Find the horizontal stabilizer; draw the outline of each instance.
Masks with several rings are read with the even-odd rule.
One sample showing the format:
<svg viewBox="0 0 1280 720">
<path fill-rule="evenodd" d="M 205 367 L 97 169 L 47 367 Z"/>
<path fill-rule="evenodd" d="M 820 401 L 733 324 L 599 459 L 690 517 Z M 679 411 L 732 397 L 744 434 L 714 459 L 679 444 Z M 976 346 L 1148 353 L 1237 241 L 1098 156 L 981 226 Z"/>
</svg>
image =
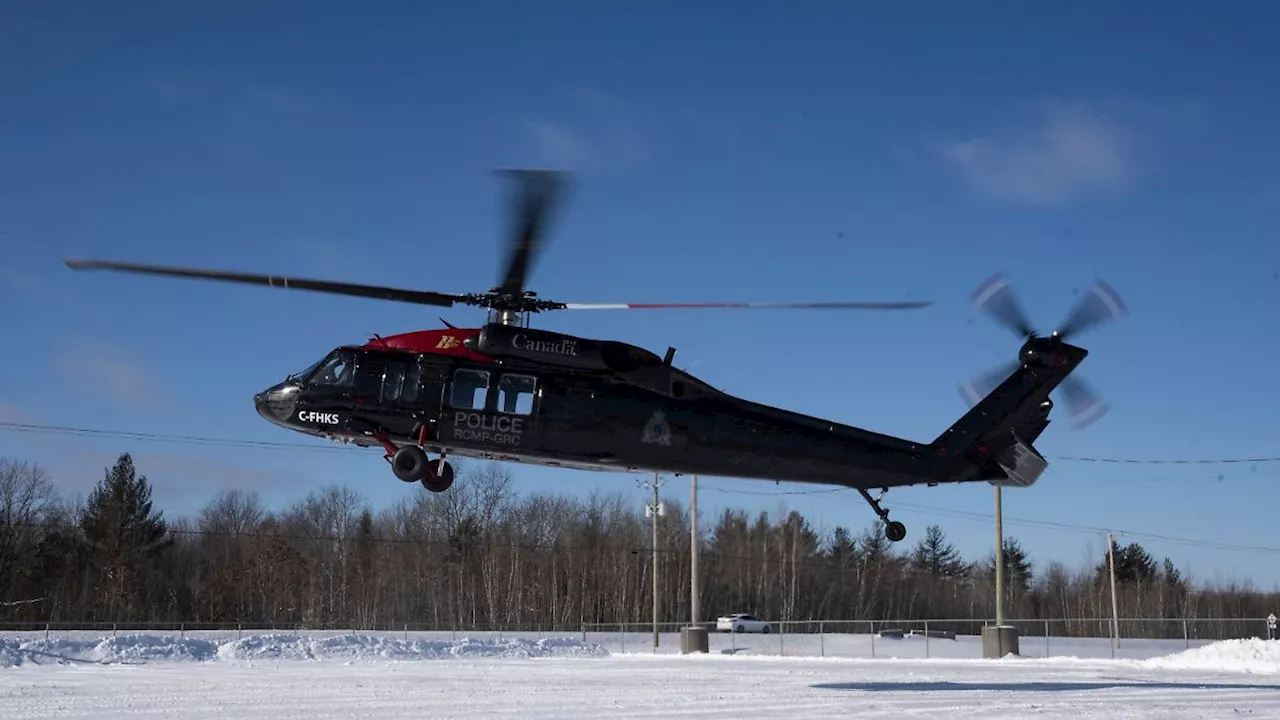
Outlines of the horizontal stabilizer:
<svg viewBox="0 0 1280 720">
<path fill-rule="evenodd" d="M 1007 477 L 988 481 L 994 486 L 1009 487 L 1030 487 L 1037 481 L 1047 467 L 1047 460 L 1028 443 L 1024 443 L 1015 433 L 1012 443 L 997 456 L 996 460 Z"/>
</svg>

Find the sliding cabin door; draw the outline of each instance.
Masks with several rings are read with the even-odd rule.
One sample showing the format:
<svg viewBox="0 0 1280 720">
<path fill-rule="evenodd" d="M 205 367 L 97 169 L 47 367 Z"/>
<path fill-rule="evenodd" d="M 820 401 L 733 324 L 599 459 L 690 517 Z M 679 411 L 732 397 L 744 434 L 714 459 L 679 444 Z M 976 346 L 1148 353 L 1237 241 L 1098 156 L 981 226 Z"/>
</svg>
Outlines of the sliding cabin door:
<svg viewBox="0 0 1280 720">
<path fill-rule="evenodd" d="M 541 448 L 541 433 L 538 420 L 539 399 L 541 391 L 539 377 L 525 372 L 507 371 L 491 367 L 457 367 L 451 372 L 440 422 L 442 442 L 454 441 L 460 446 L 475 447 L 501 455 L 517 456 L 527 452 L 538 452 Z"/>
</svg>

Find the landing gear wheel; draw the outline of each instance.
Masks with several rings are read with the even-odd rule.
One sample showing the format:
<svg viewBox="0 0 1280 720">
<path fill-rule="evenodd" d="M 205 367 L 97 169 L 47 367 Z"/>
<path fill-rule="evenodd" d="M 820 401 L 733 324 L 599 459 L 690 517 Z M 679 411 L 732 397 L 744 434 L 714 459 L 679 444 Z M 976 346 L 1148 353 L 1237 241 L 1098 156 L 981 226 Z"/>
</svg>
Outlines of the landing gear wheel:
<svg viewBox="0 0 1280 720">
<path fill-rule="evenodd" d="M 896 521 L 892 521 L 886 524 L 885 531 L 886 538 L 892 542 L 899 542 L 905 538 L 906 534 L 906 529 L 903 523 Z"/>
<path fill-rule="evenodd" d="M 889 511 L 881 506 L 879 499 L 872 497 L 864 488 L 857 488 L 858 492 L 877 514 L 885 524 L 885 537 L 892 542 L 898 542 L 904 539 L 906 535 L 906 531 L 905 527 L 902 523 L 889 520 Z M 887 493 L 887 487 L 883 490 Z"/>
<path fill-rule="evenodd" d="M 392 457 L 391 462 L 393 472 L 397 478 L 405 482 L 425 481 L 428 471 L 428 459 L 426 454 L 422 449 L 415 446 L 406 446 L 398 448 Z"/>
<path fill-rule="evenodd" d="M 452 485 L 454 478 L 454 470 L 449 462 L 437 459 L 426 464 L 426 474 L 421 478 L 421 482 L 428 491 L 439 493 L 448 490 Z"/>
</svg>

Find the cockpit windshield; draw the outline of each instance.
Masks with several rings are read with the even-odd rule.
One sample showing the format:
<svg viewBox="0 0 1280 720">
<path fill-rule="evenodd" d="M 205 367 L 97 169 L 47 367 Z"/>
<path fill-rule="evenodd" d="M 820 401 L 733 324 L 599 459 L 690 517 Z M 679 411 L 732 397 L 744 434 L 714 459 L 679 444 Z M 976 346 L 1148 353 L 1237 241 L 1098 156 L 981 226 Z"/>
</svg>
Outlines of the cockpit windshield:
<svg viewBox="0 0 1280 720">
<path fill-rule="evenodd" d="M 328 358 L 323 358 L 313 363 L 305 369 L 299 372 L 291 373 L 287 378 L 287 380 L 304 380 L 312 375 L 315 371 Z"/>
<path fill-rule="evenodd" d="M 352 384 L 354 375 L 354 361 L 353 352 L 346 350 L 335 350 L 306 374 L 302 376 L 304 381 L 311 385 L 330 386 L 347 386 Z"/>
</svg>

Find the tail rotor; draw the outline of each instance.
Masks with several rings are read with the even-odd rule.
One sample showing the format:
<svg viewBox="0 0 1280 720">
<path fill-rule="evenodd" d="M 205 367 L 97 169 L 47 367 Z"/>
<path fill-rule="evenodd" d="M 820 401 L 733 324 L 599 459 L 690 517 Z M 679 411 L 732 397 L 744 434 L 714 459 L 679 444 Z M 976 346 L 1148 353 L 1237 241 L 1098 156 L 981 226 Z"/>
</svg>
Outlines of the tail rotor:
<svg viewBox="0 0 1280 720">
<path fill-rule="evenodd" d="M 1060 326 L 1043 340 L 1063 342 L 1088 330 L 1127 315 L 1127 307 L 1117 293 L 1105 281 L 1098 279 L 1077 303 Z M 1007 278 L 1001 273 L 997 273 L 978 286 L 971 296 L 974 306 L 1014 333 L 1025 343 L 1039 338 Z M 1057 387 L 1067 408 L 1069 423 L 1076 429 L 1083 428 L 1105 415 L 1109 406 L 1086 380 L 1071 374 Z M 1019 359 L 959 384 L 960 393 L 971 407 L 997 387 L 1014 372 L 1023 361 Z"/>
</svg>

